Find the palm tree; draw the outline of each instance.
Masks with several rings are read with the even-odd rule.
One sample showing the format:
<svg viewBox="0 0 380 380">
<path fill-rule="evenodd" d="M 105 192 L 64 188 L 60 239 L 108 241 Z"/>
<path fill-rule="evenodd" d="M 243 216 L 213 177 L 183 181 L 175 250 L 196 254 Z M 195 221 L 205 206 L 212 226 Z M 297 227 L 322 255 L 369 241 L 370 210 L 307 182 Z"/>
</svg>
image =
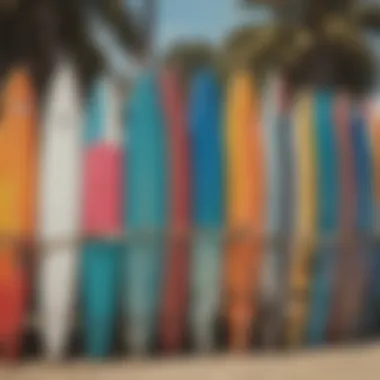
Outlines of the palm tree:
<svg viewBox="0 0 380 380">
<path fill-rule="evenodd" d="M 267 4 L 273 8 L 277 17 L 275 37 L 269 42 L 268 49 L 273 51 L 287 71 L 292 82 L 296 83 L 315 82 L 325 82 L 342 85 L 353 91 L 363 91 L 370 85 L 373 71 L 370 52 L 360 33 L 363 22 L 358 9 L 360 2 L 352 0 L 243 0 L 244 6 L 252 6 L 256 4 Z M 252 38 L 241 37 L 247 41 L 246 50 L 248 54 L 253 45 L 258 43 L 252 34 Z M 257 65 L 262 56 L 258 55 L 254 56 L 249 56 Z"/>
<path fill-rule="evenodd" d="M 124 47 L 126 51 L 133 51 L 136 55 L 143 56 L 146 50 L 148 42 L 147 35 L 142 28 L 147 26 L 145 25 L 139 25 L 137 21 L 134 19 L 122 0 L 86 0 L 89 7 L 94 7 L 105 21 L 110 24 Z M 155 2 L 154 0 L 146 0 L 147 9 L 154 9 L 153 7 Z"/>
</svg>

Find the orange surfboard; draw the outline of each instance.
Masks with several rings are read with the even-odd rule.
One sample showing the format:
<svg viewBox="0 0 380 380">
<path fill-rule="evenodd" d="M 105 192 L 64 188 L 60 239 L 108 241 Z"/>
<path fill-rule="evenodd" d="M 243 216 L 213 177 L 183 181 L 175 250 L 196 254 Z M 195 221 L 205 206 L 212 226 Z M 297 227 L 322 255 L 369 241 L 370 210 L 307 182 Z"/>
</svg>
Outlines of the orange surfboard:
<svg viewBox="0 0 380 380">
<path fill-rule="evenodd" d="M 22 68 L 14 68 L 8 75 L 3 88 L 1 100 L 0 139 L 0 352 L 5 356 L 10 358 L 17 357 L 20 351 L 22 333 L 25 320 L 27 303 L 28 271 L 26 256 L 31 247 L 30 243 L 33 236 L 34 222 L 34 210 L 35 188 L 34 184 L 36 151 L 35 152 L 36 100 L 32 82 L 28 72 Z"/>
<path fill-rule="evenodd" d="M 227 226 L 229 238 L 226 249 L 226 266 L 225 297 L 229 345 L 232 350 L 249 349 L 253 324 L 256 314 L 256 299 L 258 291 L 261 259 L 263 247 L 263 232 L 265 225 L 265 187 L 263 139 L 258 108 L 259 104 L 253 78 L 248 72 L 238 71 L 231 76 L 227 93 L 227 110 L 225 132 L 226 171 L 227 185 L 226 189 L 227 201 L 226 207 L 227 219 Z"/>
</svg>

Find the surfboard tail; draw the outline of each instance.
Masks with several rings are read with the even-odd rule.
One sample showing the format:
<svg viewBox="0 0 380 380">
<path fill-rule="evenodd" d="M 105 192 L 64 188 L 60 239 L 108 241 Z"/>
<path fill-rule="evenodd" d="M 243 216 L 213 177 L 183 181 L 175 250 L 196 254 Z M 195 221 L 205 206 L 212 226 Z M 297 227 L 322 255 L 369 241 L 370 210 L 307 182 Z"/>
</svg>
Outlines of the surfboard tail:
<svg viewBox="0 0 380 380">
<path fill-rule="evenodd" d="M 222 241 L 221 237 L 217 236 L 205 235 L 200 234 L 195 236 L 192 251 L 190 286 L 190 299 L 191 303 L 189 317 L 190 326 L 193 343 L 198 350 L 203 351 L 209 351 L 213 349 L 215 345 L 215 333 L 216 323 L 220 309 L 221 287 Z"/>
<path fill-rule="evenodd" d="M 57 247 L 42 252 L 41 257 L 39 279 L 40 277 L 40 309 L 41 313 L 40 326 L 41 335 L 45 353 L 48 359 L 53 360 L 58 360 L 65 356 L 69 343 L 73 321 L 74 311 L 76 283 L 77 253 L 75 247 Z"/>
<path fill-rule="evenodd" d="M 333 249 L 317 249 L 315 270 L 314 277 L 314 282 L 311 294 L 310 314 L 307 332 L 307 339 L 310 344 L 320 344 L 325 343 L 326 339 L 329 314 L 331 309 L 333 276 L 335 265 L 336 251 Z"/>
<path fill-rule="evenodd" d="M 160 333 L 161 343 L 163 348 L 168 351 L 174 351 L 179 350 L 184 343 L 186 312 L 188 297 L 188 274 L 189 252 L 189 247 L 187 239 L 182 239 L 178 241 L 172 241 L 169 246 L 167 264 L 165 270 L 167 275 L 164 275 L 165 281 L 163 292 L 163 300 L 162 304 Z"/>
<path fill-rule="evenodd" d="M 344 247 L 345 251 L 344 259 L 345 263 L 339 266 L 338 276 L 335 290 L 334 303 L 331 312 L 328 328 L 328 335 L 331 341 L 336 342 L 341 342 L 351 340 L 355 335 L 357 331 L 357 318 L 358 310 L 361 300 L 361 285 L 364 279 L 363 261 L 361 255 L 358 251 L 356 244 L 350 244 Z"/>
<path fill-rule="evenodd" d="M 227 304 L 227 322 L 229 326 L 229 337 L 230 347 L 232 350 L 241 351 L 249 348 L 251 344 L 253 323 L 257 313 L 257 304 L 256 302 L 259 279 L 259 253 L 262 245 L 250 241 L 246 242 L 239 241 L 234 243 L 230 246 L 226 265 L 227 269 L 227 292 L 226 296 Z"/>
<path fill-rule="evenodd" d="M 136 242 L 132 242 L 127 250 L 126 259 L 126 266 L 125 301 L 126 339 L 126 344 L 131 352 L 134 354 L 140 355 L 148 353 L 154 344 L 159 300 L 161 295 L 162 251 L 162 245 L 155 241 L 142 243 Z"/>
<path fill-rule="evenodd" d="M 311 288 L 310 279 L 312 275 L 312 260 L 314 245 L 311 241 L 303 241 L 301 238 L 300 242 L 296 240 L 293 250 L 293 255 L 292 264 L 290 269 L 288 303 L 286 313 L 286 317 L 285 340 L 287 345 L 291 347 L 299 347 L 304 343 L 305 339 L 307 320 L 309 307 L 310 289 Z"/>
<path fill-rule="evenodd" d="M 283 338 L 282 334 L 284 322 L 284 309 L 283 305 L 286 294 L 285 294 L 283 277 L 281 274 L 284 270 L 281 264 L 280 253 L 279 246 L 267 249 L 265 255 L 265 263 L 261 271 L 260 298 L 258 315 L 258 325 L 256 337 L 264 348 L 271 348 L 279 346 L 282 342 Z"/>
<path fill-rule="evenodd" d="M 370 336 L 372 332 L 376 330 L 380 317 L 380 282 L 378 275 L 380 268 L 380 262 L 379 247 L 377 246 L 371 245 L 368 254 L 368 263 L 369 267 L 367 268 L 368 278 L 365 295 L 363 302 L 363 314 L 360 328 L 361 328 L 363 337 Z"/>
<path fill-rule="evenodd" d="M 336 270 L 334 275 L 333 292 L 333 299 L 327 327 L 327 334 L 328 340 L 335 343 L 343 340 L 343 333 L 344 329 L 343 327 L 345 318 L 345 306 L 349 300 L 347 297 L 349 293 L 347 290 L 347 276 L 349 276 L 349 260 L 352 255 L 351 251 L 352 247 L 343 240 L 339 248 L 339 255 L 337 258 Z"/>
<path fill-rule="evenodd" d="M 85 347 L 87 354 L 93 357 L 100 357 L 108 355 L 111 351 L 114 328 L 116 321 L 118 295 L 119 269 L 121 247 L 118 243 L 95 241 L 85 243 L 83 251 L 82 271 L 84 312 L 84 323 Z"/>
<path fill-rule="evenodd" d="M 8 359 L 15 359 L 20 355 L 21 347 L 21 342 L 27 306 L 27 275 L 24 267 L 20 264 L 21 254 L 18 250 L 13 247 L 2 247 L 0 250 L 0 356 L 2 355 Z"/>
</svg>

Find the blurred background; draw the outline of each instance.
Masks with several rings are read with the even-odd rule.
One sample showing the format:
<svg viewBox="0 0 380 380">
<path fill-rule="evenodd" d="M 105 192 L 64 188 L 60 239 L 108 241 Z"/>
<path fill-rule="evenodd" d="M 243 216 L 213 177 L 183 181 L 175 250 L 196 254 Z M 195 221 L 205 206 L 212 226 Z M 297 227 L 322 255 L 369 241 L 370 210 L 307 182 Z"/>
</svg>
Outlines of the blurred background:
<svg viewBox="0 0 380 380">
<path fill-rule="evenodd" d="M 54 69 L 57 52 L 63 52 L 73 57 L 83 88 L 88 89 L 99 74 L 106 72 L 116 79 L 127 99 L 144 72 L 164 66 L 175 67 L 185 86 L 198 67 L 211 67 L 223 85 L 233 73 L 243 68 L 253 75 L 261 95 L 268 86 L 266 79 L 274 72 L 279 73 L 293 93 L 306 88 L 328 89 L 337 94 L 345 94 L 356 100 L 364 98 L 375 99 L 380 91 L 380 3 L 375 0 L 133 0 L 1 0 L 0 5 L 0 78 L 4 82 L 10 68 L 21 62 L 26 63 L 35 81 L 39 102 L 48 94 L 49 83 Z M 328 341 L 339 344 L 377 341 L 380 333 L 380 297 L 371 293 L 376 302 L 371 328 L 358 331 L 349 327 L 341 335 L 332 328 Z M 271 337 L 279 322 L 269 323 L 278 309 L 265 305 L 258 311 L 259 326 L 269 325 L 267 328 L 254 327 L 255 348 L 284 348 L 284 340 Z M 36 315 L 32 312 L 28 321 L 23 356 L 35 358 L 40 354 L 40 345 L 35 326 Z M 69 357 L 76 357 L 83 352 L 82 326 L 79 322 L 70 339 Z M 219 315 L 215 332 L 218 347 L 225 350 L 228 346 L 228 334 Z M 111 353 L 119 358 L 124 352 L 121 333 L 115 330 Z M 182 344 L 181 352 L 195 352 L 188 335 Z M 281 117 L 282 101 L 274 102 L 277 93 L 267 101 L 273 101 Z M 152 349 L 156 353 L 163 353 L 157 341 Z M 379 247 L 371 240 L 371 249 L 378 255 Z M 375 268 L 380 270 L 379 259 L 370 259 Z M 345 274 L 345 281 L 350 283 L 349 268 Z M 355 249 L 367 252 L 368 246 Z M 318 264 L 309 264 L 313 269 L 318 270 Z M 323 341 L 314 342 L 319 348 Z M 371 275 L 375 279 L 378 273 L 374 271 Z"/>
</svg>

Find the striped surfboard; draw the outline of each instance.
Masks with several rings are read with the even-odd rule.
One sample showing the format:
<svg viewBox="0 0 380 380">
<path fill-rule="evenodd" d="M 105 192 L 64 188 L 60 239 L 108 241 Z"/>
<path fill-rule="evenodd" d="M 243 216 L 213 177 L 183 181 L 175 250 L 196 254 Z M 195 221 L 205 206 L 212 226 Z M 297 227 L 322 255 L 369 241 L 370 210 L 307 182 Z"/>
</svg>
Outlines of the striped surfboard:
<svg viewBox="0 0 380 380">
<path fill-rule="evenodd" d="M 82 255 L 82 268 L 83 322 L 84 328 L 86 353 L 91 356 L 104 356 L 110 353 L 113 334 L 115 329 L 118 300 L 118 292 L 121 251 L 122 247 L 118 239 L 122 228 L 122 150 L 121 97 L 115 82 L 109 77 L 104 76 L 95 81 L 89 95 L 84 132 L 83 201 L 82 223 L 85 239 Z"/>
</svg>

